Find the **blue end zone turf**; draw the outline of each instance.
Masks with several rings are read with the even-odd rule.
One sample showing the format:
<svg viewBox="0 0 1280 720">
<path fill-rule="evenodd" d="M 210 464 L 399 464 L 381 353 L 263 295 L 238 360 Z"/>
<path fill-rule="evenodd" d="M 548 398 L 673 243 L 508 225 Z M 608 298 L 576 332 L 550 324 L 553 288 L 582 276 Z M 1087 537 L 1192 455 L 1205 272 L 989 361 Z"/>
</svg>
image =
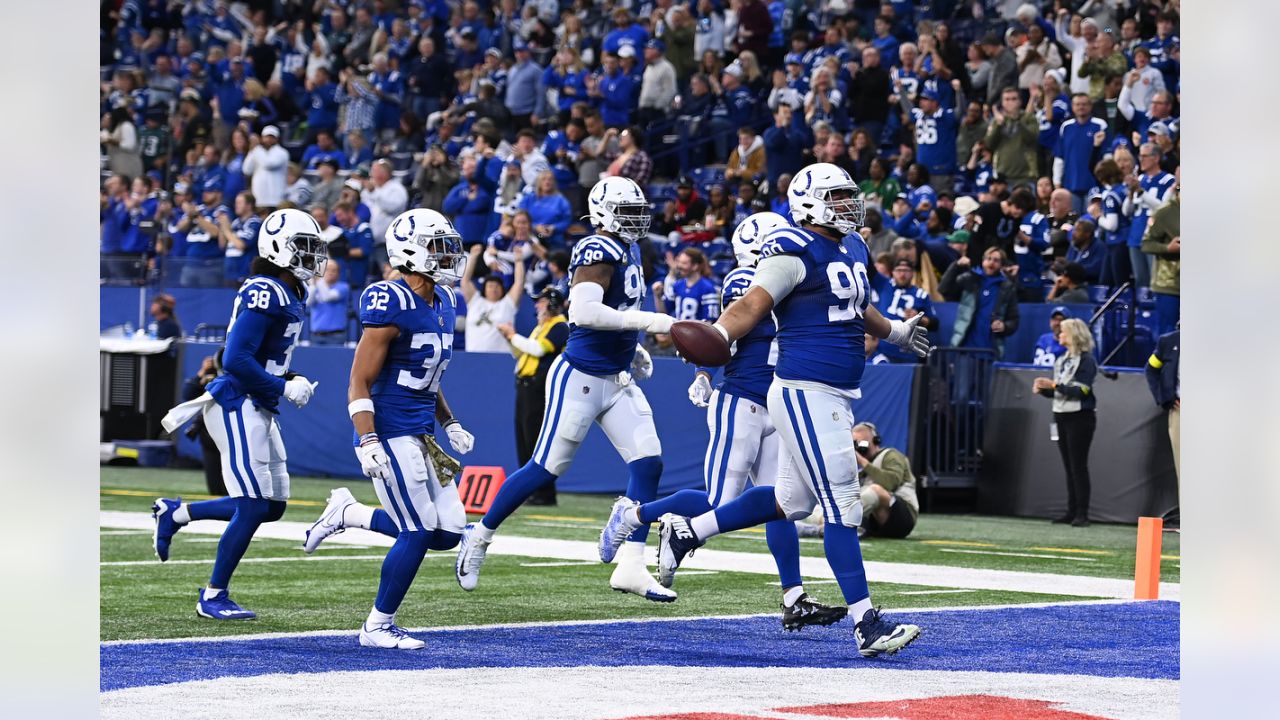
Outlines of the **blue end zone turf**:
<svg viewBox="0 0 1280 720">
<path fill-rule="evenodd" d="M 360 648 L 352 635 L 108 645 L 101 647 L 101 689 L 105 691 L 223 677 L 291 673 L 481 667 L 620 666 L 634 663 L 715 667 L 862 667 L 884 669 L 979 671 L 1179 679 L 1179 603 L 1170 602 L 1137 603 L 893 613 L 891 619 L 921 624 L 925 634 L 901 655 L 867 661 L 857 655 L 848 621 L 831 628 L 784 634 L 776 617 L 731 620 L 698 620 L 432 631 L 420 634 L 428 649 L 415 653 Z"/>
</svg>

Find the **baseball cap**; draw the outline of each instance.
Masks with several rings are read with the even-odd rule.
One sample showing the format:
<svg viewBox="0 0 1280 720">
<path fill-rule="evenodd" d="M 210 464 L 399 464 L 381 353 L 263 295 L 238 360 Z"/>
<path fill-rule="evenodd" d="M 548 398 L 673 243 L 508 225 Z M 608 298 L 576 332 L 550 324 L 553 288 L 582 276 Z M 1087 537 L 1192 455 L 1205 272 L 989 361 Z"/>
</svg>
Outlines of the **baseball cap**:
<svg viewBox="0 0 1280 720">
<path fill-rule="evenodd" d="M 180 100 L 190 100 L 199 103 L 201 99 L 199 91 L 193 88 L 184 88 L 179 95 Z"/>
<path fill-rule="evenodd" d="M 622 45 L 617 52 L 618 57 L 623 58 L 632 58 L 636 56 L 635 48 L 630 45 Z"/>
<path fill-rule="evenodd" d="M 240 56 L 236 56 L 229 59 L 229 64 L 244 64 L 244 59 Z"/>
<path fill-rule="evenodd" d="M 946 236 L 946 242 L 950 244 L 968 244 L 972 234 L 966 230 L 957 230 Z"/>
<path fill-rule="evenodd" d="M 222 192 L 222 177 L 218 175 L 211 175 L 203 180 L 201 188 L 202 192 Z"/>
<path fill-rule="evenodd" d="M 790 65 L 791 64 L 799 64 L 803 66 L 804 62 L 802 54 L 793 52 L 785 55 L 784 64 Z"/>
<path fill-rule="evenodd" d="M 1147 135 L 1153 134 L 1167 136 L 1171 135 L 1168 125 L 1165 122 L 1157 121 L 1150 124 L 1147 129 Z"/>
<path fill-rule="evenodd" d="M 919 99 L 928 99 L 936 102 L 940 102 L 940 97 L 936 91 L 928 89 L 924 89 L 919 94 Z"/>
<path fill-rule="evenodd" d="M 905 202 L 910 202 L 906 193 L 899 193 L 895 196 L 894 200 L 901 200 Z"/>
<path fill-rule="evenodd" d="M 736 78 L 741 78 L 744 73 L 741 65 L 736 60 L 723 69 L 723 74 L 730 75 Z"/>
<path fill-rule="evenodd" d="M 179 181 L 174 183 L 173 190 L 173 194 L 186 194 L 190 189 L 187 183 L 181 182 Z"/>
<path fill-rule="evenodd" d="M 468 27 L 463 27 L 459 33 L 460 37 L 466 39 L 476 39 L 476 32 L 474 28 Z"/>
<path fill-rule="evenodd" d="M 1060 86 L 1066 86 L 1066 70 L 1059 68 L 1057 69 L 1050 70 L 1045 73 L 1046 76 L 1052 76 L 1057 81 Z"/>
<path fill-rule="evenodd" d="M 680 175 L 675 184 L 677 188 L 683 187 L 687 187 L 691 188 L 694 187 L 694 183 L 691 177 L 687 175 Z"/>
<path fill-rule="evenodd" d="M 486 56 L 492 56 L 500 58 L 504 55 L 499 48 L 491 47 L 486 50 L 485 53 Z"/>
<path fill-rule="evenodd" d="M 1072 317 L 1070 312 L 1065 306 L 1055 306 L 1051 312 L 1051 317 L 1061 315 L 1064 319 L 1068 319 Z M 1075 267 L 1081 267 L 1077 263 Z"/>
<path fill-rule="evenodd" d="M 1082 265 L 1073 262 L 1066 265 L 1063 274 L 1074 283 L 1079 284 L 1083 284 L 1086 280 L 1086 272 Z M 1066 317 L 1070 317 L 1069 313 Z"/>
<path fill-rule="evenodd" d="M 977 210 L 980 206 L 977 200 L 970 196 L 962 196 L 955 199 L 953 209 L 955 215 L 961 217 L 966 216 Z"/>
<path fill-rule="evenodd" d="M 899 267 L 906 267 L 914 270 L 914 267 L 910 261 L 905 258 L 899 258 L 893 265 L 893 269 L 897 269 Z"/>
<path fill-rule="evenodd" d="M 517 52 L 522 51 L 528 51 L 529 49 L 527 43 L 523 37 L 518 36 L 514 38 L 512 45 L 513 50 Z"/>
<path fill-rule="evenodd" d="M 278 139 L 280 136 L 280 131 L 275 125 L 269 125 L 262 129 L 261 137 L 273 137 Z"/>
<path fill-rule="evenodd" d="M 344 182 L 343 187 L 351 189 L 357 192 L 361 192 L 363 189 L 363 185 L 359 180 L 355 179 L 349 179 Z"/>
<path fill-rule="evenodd" d="M 657 50 L 659 52 L 665 52 L 665 43 L 659 39 L 655 38 L 649 40 L 645 45 L 645 47 Z"/>
</svg>

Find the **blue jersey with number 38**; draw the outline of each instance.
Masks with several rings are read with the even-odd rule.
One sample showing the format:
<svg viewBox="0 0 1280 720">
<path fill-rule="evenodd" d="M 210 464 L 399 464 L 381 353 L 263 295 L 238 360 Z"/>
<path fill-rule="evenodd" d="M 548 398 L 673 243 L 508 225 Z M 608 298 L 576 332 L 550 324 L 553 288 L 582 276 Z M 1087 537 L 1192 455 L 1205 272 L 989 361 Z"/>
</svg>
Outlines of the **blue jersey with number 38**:
<svg viewBox="0 0 1280 720">
<path fill-rule="evenodd" d="M 226 372 L 209 384 L 208 391 L 223 408 L 237 408 L 247 395 L 257 407 L 275 412 L 283 387 L 282 378 L 289 369 L 292 353 L 301 332 L 306 304 L 278 278 L 260 275 L 248 278 L 237 291 L 227 332 L 227 341 L 223 362 Z"/>
<path fill-rule="evenodd" d="M 788 255 L 799 258 L 804 263 L 804 276 L 800 283 L 774 307 L 779 354 L 775 372 L 779 379 L 820 383 L 844 390 L 853 390 L 859 387 L 865 364 L 864 332 L 864 314 L 869 301 L 870 289 L 867 267 L 870 262 L 868 249 L 859 235 L 853 234 L 838 243 L 801 228 L 780 228 L 768 234 L 762 247 L 762 264 L 773 256 Z"/>
<path fill-rule="evenodd" d="M 637 243 L 628 243 L 600 235 L 593 235 L 578 241 L 574 246 L 569 271 L 571 279 L 578 268 L 598 264 L 612 265 L 612 272 L 609 285 L 604 294 L 603 305 L 621 311 L 639 309 L 645 291 L 639 249 Z M 577 370 L 598 377 L 613 375 L 629 368 L 636 349 L 639 333 L 635 331 L 601 330 L 572 325 L 563 355 L 568 363 Z"/>
<path fill-rule="evenodd" d="M 440 380 L 452 356 L 453 334 L 456 311 L 456 299 L 452 288 L 435 285 L 435 300 L 429 303 L 411 290 L 403 280 L 373 282 L 361 295 L 359 309 L 360 323 L 365 327 L 397 327 L 399 335 L 391 344 L 370 394 L 374 404 L 375 430 L 383 439 L 402 436 L 433 434 L 435 429 L 435 411 Z"/>
</svg>

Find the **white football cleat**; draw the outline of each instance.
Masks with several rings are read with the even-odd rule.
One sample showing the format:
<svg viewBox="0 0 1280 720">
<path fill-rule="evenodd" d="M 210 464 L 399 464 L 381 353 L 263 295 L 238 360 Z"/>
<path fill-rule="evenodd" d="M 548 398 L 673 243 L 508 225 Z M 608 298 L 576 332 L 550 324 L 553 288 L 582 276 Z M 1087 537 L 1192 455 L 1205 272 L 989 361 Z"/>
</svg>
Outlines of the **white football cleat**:
<svg viewBox="0 0 1280 720">
<path fill-rule="evenodd" d="M 455 567 L 456 578 L 461 588 L 466 591 L 472 591 L 478 584 L 480 569 L 485 559 L 489 542 L 485 541 L 478 537 L 478 529 L 476 523 L 471 523 L 464 528 L 458 548 Z"/>
<path fill-rule="evenodd" d="M 360 646 L 385 649 L 417 650 L 425 647 L 425 642 L 410 636 L 403 630 L 394 624 L 390 623 L 369 628 L 366 622 L 362 627 L 359 637 Z"/>
<path fill-rule="evenodd" d="M 640 506 L 637 501 L 624 497 L 619 497 L 614 504 L 606 524 L 601 533 L 598 545 L 599 555 L 602 562 L 609 563 L 613 561 L 619 549 L 630 534 L 640 527 L 638 523 L 633 525 L 626 520 L 626 511 Z"/>
<path fill-rule="evenodd" d="M 346 529 L 343 520 L 343 515 L 347 507 L 358 503 L 346 487 L 340 487 L 331 491 L 326 508 L 318 519 L 306 532 L 303 549 L 308 554 L 313 554 L 323 540 Z"/>
<path fill-rule="evenodd" d="M 642 561 L 626 559 L 620 559 L 615 568 L 610 580 L 610 585 L 615 591 L 635 594 L 655 602 L 674 602 L 677 598 L 677 593 L 661 585 L 650 573 Z"/>
</svg>

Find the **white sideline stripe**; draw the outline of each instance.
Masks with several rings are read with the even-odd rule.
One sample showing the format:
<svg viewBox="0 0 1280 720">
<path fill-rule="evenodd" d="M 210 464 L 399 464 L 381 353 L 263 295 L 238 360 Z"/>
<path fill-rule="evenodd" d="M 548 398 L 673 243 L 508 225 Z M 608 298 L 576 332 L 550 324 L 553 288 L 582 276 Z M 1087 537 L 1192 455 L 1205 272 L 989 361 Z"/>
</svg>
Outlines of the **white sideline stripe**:
<svg viewBox="0 0 1280 720">
<path fill-rule="evenodd" d="M 350 555 L 344 556 L 334 555 L 319 557 L 302 555 L 298 557 L 242 558 L 239 564 L 252 563 L 305 562 L 352 560 L 360 561 L 369 560 L 380 560 L 385 559 L 385 555 Z M 197 564 L 208 565 L 213 563 L 213 558 L 198 560 L 172 560 L 162 563 L 157 559 L 138 561 L 119 561 L 99 562 L 100 567 L 110 567 L 152 565 L 193 565 Z"/>
<path fill-rule="evenodd" d="M 977 550 L 946 548 L 940 548 L 939 552 L 951 553 L 1002 556 L 1063 560 L 1079 562 L 1097 562 L 1096 558 L 1055 555 L 1049 554 L 1025 553 L 1018 552 Z"/>
<path fill-rule="evenodd" d="M 709 620 L 735 620 L 778 617 L 777 613 L 756 613 L 736 615 L 687 616 L 546 621 L 476 625 L 443 626 L 403 629 L 415 633 L 426 633 L 502 629 L 525 629 L 598 625 L 624 623 L 638 624 Z M 341 636 L 357 636 L 358 630 L 328 630 L 177 638 L 101 641 L 100 646 L 200 643 Z M 1105 599 L 1078 601 L 1004 604 L 980 606 L 953 606 L 918 608 L 886 608 L 883 613 L 926 613 L 960 611 L 991 611 L 1013 609 L 1127 604 L 1141 601 Z"/>
<path fill-rule="evenodd" d="M 927 595 L 950 594 L 965 593 L 972 592 L 971 590 L 963 589 L 945 589 L 941 590 L 931 590 L 909 591 L 903 591 L 898 594 L 912 596 Z"/>
<path fill-rule="evenodd" d="M 598 564 L 590 561 L 552 561 L 550 562 L 540 562 L 520 563 L 520 567 L 558 567 L 581 566 L 586 566 Z"/>
<path fill-rule="evenodd" d="M 1133 595 L 1133 580 L 1034 572 L 968 568 L 910 563 L 869 561 L 864 564 L 872 581 L 934 587 L 1042 593 L 1095 598 L 1131 599 Z M 499 534 L 487 551 L 492 554 L 520 556 L 556 560 L 588 561 L 599 560 L 596 542 L 515 536 Z M 752 573 L 775 576 L 778 570 L 770 554 L 719 550 L 704 547 L 684 562 L 682 568 Z M 154 524 L 149 512 L 102 511 L 100 515 L 100 527 L 150 530 Z M 292 540 L 300 543 L 311 523 L 278 520 L 260 527 L 256 536 Z M 351 529 L 327 539 L 326 543 L 391 547 L 393 539 L 369 531 Z M 801 556 L 801 576 L 829 580 L 835 576 L 824 558 Z M 226 523 L 219 521 L 197 521 L 183 528 L 184 533 L 221 534 Z M 1180 600 L 1180 584 L 1160 583 L 1160 599 Z"/>
<path fill-rule="evenodd" d="M 98 534 L 113 536 L 118 535 L 122 536 L 129 535 L 147 535 L 151 533 L 146 530 L 103 530 Z"/>
</svg>

